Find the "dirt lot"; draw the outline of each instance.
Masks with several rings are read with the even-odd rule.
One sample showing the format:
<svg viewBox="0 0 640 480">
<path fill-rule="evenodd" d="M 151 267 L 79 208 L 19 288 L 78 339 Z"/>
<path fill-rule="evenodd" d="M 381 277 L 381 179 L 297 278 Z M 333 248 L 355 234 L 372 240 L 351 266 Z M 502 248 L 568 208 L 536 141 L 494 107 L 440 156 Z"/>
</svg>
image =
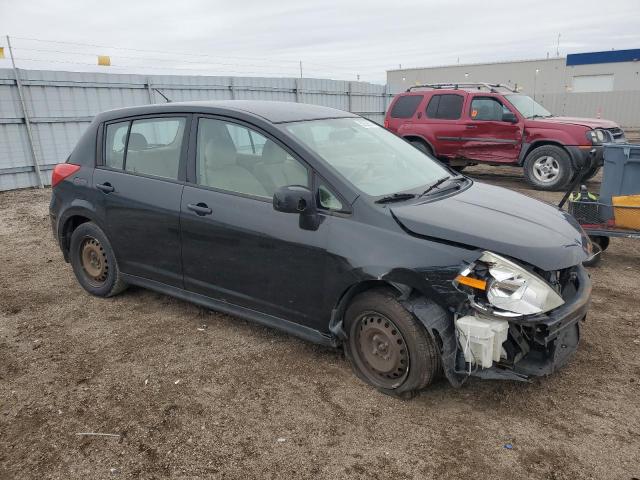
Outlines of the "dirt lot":
<svg viewBox="0 0 640 480">
<path fill-rule="evenodd" d="M 640 343 L 639 286 L 640 240 L 614 239 L 601 265 L 591 270 L 595 285 L 593 305 L 579 352 L 566 368 L 549 378 L 528 384 L 472 380 L 459 390 L 442 381 L 409 402 L 383 396 L 354 378 L 342 354 L 228 316 L 206 312 L 191 304 L 137 288 L 107 301 L 89 296 L 80 288 L 52 238 L 47 215 L 50 191 L 26 190 L 0 194 L 0 479 L 8 478 L 315 478 L 452 478 L 625 479 L 640 478 Z M 480 179 L 520 190 L 526 188 L 517 170 L 476 168 L 469 171 Z M 120 437 L 76 435 L 82 432 L 112 433 Z"/>
</svg>

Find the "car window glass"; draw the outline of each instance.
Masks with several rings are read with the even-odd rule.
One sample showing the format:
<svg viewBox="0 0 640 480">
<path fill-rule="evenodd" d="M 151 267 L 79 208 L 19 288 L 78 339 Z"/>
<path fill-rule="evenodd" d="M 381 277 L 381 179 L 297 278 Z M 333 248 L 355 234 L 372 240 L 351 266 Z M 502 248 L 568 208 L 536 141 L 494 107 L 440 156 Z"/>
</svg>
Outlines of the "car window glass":
<svg viewBox="0 0 640 480">
<path fill-rule="evenodd" d="M 120 122 L 107 125 L 106 132 L 104 165 L 111 168 L 118 169 L 122 169 L 124 160 L 124 150 L 129 122 Z"/>
<path fill-rule="evenodd" d="M 237 124 L 206 118 L 201 118 L 198 125 L 197 144 L 196 180 L 198 184 L 220 189 L 254 196 L 271 198 L 276 190 L 281 187 L 291 185 L 309 186 L 308 173 L 307 169 L 280 146 L 255 130 Z"/>
<path fill-rule="evenodd" d="M 422 102 L 423 96 L 421 95 L 406 95 L 398 98 L 393 107 L 391 113 L 391 118 L 411 118 L 414 114 L 418 106 Z"/>
<path fill-rule="evenodd" d="M 509 111 L 503 107 L 502 103 L 493 98 L 487 97 L 475 97 L 471 103 L 470 116 L 473 120 L 492 121 L 502 121 L 503 114 L 504 110 Z"/>
<path fill-rule="evenodd" d="M 322 184 L 318 188 L 318 199 L 320 207 L 325 209 L 339 211 L 343 209 L 343 205 L 342 204 L 335 194 L 333 194 L 329 188 Z"/>
<path fill-rule="evenodd" d="M 464 101 L 464 96 L 453 94 L 439 94 L 432 96 L 427 107 L 426 112 L 427 117 L 431 118 L 455 120 L 460 118 Z"/>
<path fill-rule="evenodd" d="M 125 165 L 125 171 L 173 179 L 177 179 L 182 142 L 186 119 L 172 117 L 170 118 L 162 118 L 138 120 L 133 121 L 129 135 Z"/>
</svg>

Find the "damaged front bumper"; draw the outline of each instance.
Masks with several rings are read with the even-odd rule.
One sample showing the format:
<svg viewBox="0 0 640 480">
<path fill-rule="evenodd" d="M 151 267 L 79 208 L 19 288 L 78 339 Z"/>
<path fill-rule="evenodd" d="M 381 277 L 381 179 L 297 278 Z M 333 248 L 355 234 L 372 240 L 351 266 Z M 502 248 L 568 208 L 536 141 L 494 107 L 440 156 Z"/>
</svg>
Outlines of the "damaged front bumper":
<svg viewBox="0 0 640 480">
<path fill-rule="evenodd" d="M 508 336 L 503 345 L 506 355 L 489 368 L 483 368 L 466 362 L 453 321 L 449 318 L 434 324 L 423 314 L 427 311 L 421 301 L 414 302 L 410 307 L 412 312 L 423 322 L 440 346 L 444 374 L 453 386 L 460 386 L 470 375 L 487 379 L 501 379 L 527 381 L 532 377 L 549 375 L 566 364 L 577 348 L 580 338 L 581 322 L 585 320 L 590 303 L 592 287 L 590 278 L 585 268 L 580 265 L 574 268 L 571 280 L 572 285 L 567 294 L 563 305 L 545 314 L 529 315 L 511 318 L 499 317 L 502 321 L 507 320 L 509 324 Z M 479 312 L 486 318 L 488 312 Z"/>
</svg>

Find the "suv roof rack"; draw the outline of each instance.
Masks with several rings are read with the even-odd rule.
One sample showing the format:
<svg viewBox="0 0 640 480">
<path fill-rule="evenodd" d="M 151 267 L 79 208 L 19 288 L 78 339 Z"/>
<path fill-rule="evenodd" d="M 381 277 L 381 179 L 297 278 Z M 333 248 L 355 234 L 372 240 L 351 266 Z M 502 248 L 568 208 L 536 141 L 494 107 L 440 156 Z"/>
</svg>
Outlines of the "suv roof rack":
<svg viewBox="0 0 640 480">
<path fill-rule="evenodd" d="M 409 87 L 405 92 L 409 92 L 413 89 L 423 88 L 440 89 L 477 89 L 479 90 L 484 88 L 493 93 L 499 93 L 497 89 L 502 88 L 514 93 L 517 93 L 515 89 L 505 84 L 492 84 L 484 82 L 459 82 L 455 83 L 440 83 L 422 84 Z"/>
</svg>

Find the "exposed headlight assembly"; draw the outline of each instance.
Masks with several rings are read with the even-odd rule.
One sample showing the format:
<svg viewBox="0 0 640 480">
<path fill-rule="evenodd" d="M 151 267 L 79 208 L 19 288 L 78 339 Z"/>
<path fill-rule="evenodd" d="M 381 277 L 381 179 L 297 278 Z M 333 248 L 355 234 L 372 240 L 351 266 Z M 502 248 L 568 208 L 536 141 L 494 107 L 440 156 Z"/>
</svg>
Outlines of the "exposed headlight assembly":
<svg viewBox="0 0 640 480">
<path fill-rule="evenodd" d="M 543 313 L 554 309 L 565 303 L 562 298 L 544 279 L 513 262 L 499 255 L 485 251 L 473 266 L 463 269 L 453 282 L 470 287 L 475 292 L 474 296 L 498 309 L 516 314 L 525 315 Z"/>
</svg>

